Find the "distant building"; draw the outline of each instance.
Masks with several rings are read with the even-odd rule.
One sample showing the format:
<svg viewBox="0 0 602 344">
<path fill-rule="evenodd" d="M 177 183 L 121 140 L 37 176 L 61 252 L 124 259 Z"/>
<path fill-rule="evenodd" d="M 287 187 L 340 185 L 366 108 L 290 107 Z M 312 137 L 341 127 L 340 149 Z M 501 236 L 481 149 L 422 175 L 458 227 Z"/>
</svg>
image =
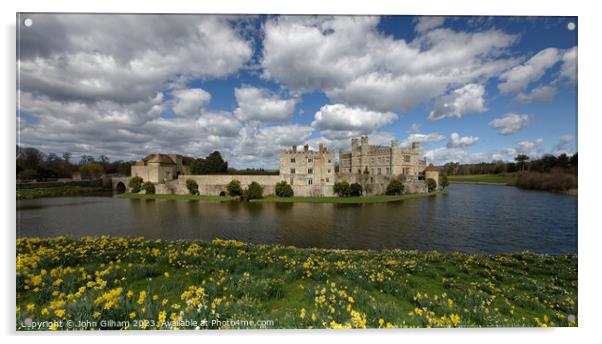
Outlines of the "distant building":
<svg viewBox="0 0 602 344">
<path fill-rule="evenodd" d="M 161 183 L 175 179 L 181 174 L 186 175 L 191 174 L 190 166 L 192 165 L 193 158 L 175 154 L 151 154 L 146 157 L 136 162 L 136 164 L 131 167 L 131 176 L 140 176 L 145 181 L 149 181 L 155 183 Z"/>
<path fill-rule="evenodd" d="M 370 145 L 367 136 L 363 136 L 360 141 L 356 138 L 351 139 L 351 153 L 346 153 L 341 149 L 339 152 L 339 174 L 368 174 L 374 176 L 382 175 L 389 176 L 400 176 L 417 179 L 425 169 L 426 162 L 419 159 L 420 149 L 420 143 L 412 143 L 411 148 L 405 149 L 399 146 L 396 140 L 392 140 L 391 145 L 387 146 Z"/>
</svg>

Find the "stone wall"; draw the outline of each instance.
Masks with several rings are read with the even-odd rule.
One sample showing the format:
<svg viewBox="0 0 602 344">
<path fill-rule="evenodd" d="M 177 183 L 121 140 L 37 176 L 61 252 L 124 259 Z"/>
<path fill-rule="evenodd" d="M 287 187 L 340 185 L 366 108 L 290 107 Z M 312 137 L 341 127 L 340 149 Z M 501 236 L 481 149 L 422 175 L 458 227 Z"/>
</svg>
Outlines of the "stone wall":
<svg viewBox="0 0 602 344">
<path fill-rule="evenodd" d="M 405 193 L 418 193 L 427 192 L 427 188 L 426 184 L 423 180 L 419 180 L 415 178 L 411 178 L 405 179 L 400 176 L 393 176 L 379 175 L 373 176 L 369 175 L 349 174 L 339 174 L 337 177 L 337 181 L 346 181 L 349 183 L 358 183 L 362 185 L 365 195 L 381 195 L 385 194 L 388 185 L 390 181 L 395 179 L 403 181 Z"/>
</svg>

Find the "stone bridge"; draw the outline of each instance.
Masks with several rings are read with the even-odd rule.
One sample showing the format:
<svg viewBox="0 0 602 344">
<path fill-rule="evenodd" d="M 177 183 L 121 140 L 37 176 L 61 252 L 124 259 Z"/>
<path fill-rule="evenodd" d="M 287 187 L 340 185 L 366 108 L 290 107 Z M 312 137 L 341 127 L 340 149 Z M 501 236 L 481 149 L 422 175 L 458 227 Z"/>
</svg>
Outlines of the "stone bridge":
<svg viewBox="0 0 602 344">
<path fill-rule="evenodd" d="M 132 177 L 113 177 L 111 178 L 111 182 L 112 190 L 116 193 L 123 193 L 127 191 L 128 189 L 128 185 L 131 178 Z"/>
</svg>

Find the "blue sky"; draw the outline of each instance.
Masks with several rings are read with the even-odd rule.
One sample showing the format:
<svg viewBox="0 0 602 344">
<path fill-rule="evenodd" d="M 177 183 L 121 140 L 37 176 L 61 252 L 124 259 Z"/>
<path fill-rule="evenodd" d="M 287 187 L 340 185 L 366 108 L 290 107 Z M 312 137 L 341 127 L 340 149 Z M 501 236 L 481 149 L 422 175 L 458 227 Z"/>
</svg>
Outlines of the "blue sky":
<svg viewBox="0 0 602 344">
<path fill-rule="evenodd" d="M 235 167 L 276 167 L 278 150 L 293 145 L 325 143 L 327 147 L 349 149 L 350 138 L 368 134 L 373 144 L 388 144 L 394 137 L 401 145 L 422 142 L 422 155 L 438 165 L 451 161 L 470 162 L 509 160 L 522 153 L 535 157 L 544 154 L 575 153 L 577 146 L 577 17 L 434 17 L 392 16 L 372 17 L 320 16 L 316 17 L 163 15 L 156 16 L 39 14 L 29 15 L 34 24 L 19 31 L 20 103 L 18 114 L 18 139 L 22 145 L 38 147 L 47 152 L 102 155 L 117 159 L 137 159 L 151 152 L 178 153 L 200 157 L 219 149 Z"/>
</svg>

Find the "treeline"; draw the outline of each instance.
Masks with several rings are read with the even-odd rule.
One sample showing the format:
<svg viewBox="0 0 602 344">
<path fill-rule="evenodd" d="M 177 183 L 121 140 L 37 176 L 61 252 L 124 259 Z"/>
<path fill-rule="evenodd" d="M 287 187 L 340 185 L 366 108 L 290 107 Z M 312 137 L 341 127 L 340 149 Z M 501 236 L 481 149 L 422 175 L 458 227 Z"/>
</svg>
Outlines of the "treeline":
<svg viewBox="0 0 602 344">
<path fill-rule="evenodd" d="M 543 173 L 550 173 L 554 171 L 559 171 L 576 175 L 578 168 L 578 155 L 576 153 L 570 156 L 566 154 L 561 154 L 557 156 L 550 154 L 545 155 L 537 159 L 532 159 L 526 155 L 518 155 L 513 162 L 494 161 L 489 163 L 485 162 L 473 164 L 447 163 L 441 168 L 442 173 L 450 176 L 457 175 L 495 174 L 508 173 L 514 173 L 528 171 Z"/>
<path fill-rule="evenodd" d="M 193 175 L 214 174 L 250 175 L 279 175 L 279 170 L 266 170 L 262 168 L 258 169 L 255 168 L 239 169 L 228 167 L 228 162 L 224 160 L 220 152 L 218 151 L 214 151 L 204 158 L 198 158 L 193 161 L 191 165 L 191 172 Z"/>
<path fill-rule="evenodd" d="M 130 176 L 131 165 L 135 163 L 134 161 L 124 161 L 120 160 L 112 162 L 106 155 L 102 155 L 95 157 L 88 155 L 82 155 L 78 160 L 72 156 L 70 152 L 65 152 L 60 156 L 54 153 L 47 154 L 35 148 L 29 147 L 21 147 L 17 145 L 16 150 L 16 174 L 18 180 L 27 181 L 33 180 L 44 181 L 55 180 L 59 178 L 72 178 L 74 172 L 80 172 L 83 179 L 92 179 L 97 178 L 104 174 L 114 174 Z"/>
</svg>

